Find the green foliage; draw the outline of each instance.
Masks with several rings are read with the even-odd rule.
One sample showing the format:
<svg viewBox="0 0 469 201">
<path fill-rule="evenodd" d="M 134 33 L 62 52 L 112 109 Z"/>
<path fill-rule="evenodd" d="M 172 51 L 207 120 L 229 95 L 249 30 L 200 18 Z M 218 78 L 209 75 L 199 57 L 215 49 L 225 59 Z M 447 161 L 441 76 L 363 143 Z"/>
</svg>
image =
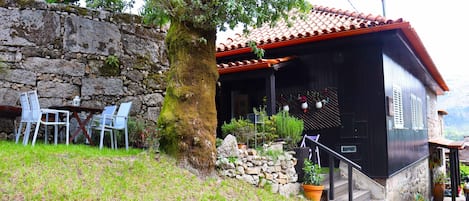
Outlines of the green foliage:
<svg viewBox="0 0 469 201">
<path fill-rule="evenodd" d="M 223 140 L 224 139 L 216 138 L 216 147 L 218 147 L 222 144 Z"/>
<path fill-rule="evenodd" d="M 249 27 L 258 27 L 269 22 L 273 27 L 277 21 L 283 19 L 287 21 L 292 17 L 288 15 L 291 10 L 296 9 L 302 13 L 310 12 L 311 6 L 306 0 L 274 0 L 252 1 L 244 1 L 226 0 L 222 1 L 216 0 L 209 1 L 195 0 L 190 1 L 178 0 L 147 0 L 142 14 L 146 16 L 147 22 L 154 23 L 161 25 L 170 21 L 187 22 L 193 27 L 198 29 L 209 30 L 213 28 L 217 28 L 222 31 L 228 28 L 232 29 L 240 23 L 246 31 Z"/>
<path fill-rule="evenodd" d="M 263 58 L 265 51 L 264 49 L 258 48 L 255 42 L 256 41 L 250 41 L 249 40 L 248 45 L 252 50 L 252 51 L 259 59 Z"/>
<path fill-rule="evenodd" d="M 78 0 L 44 0 L 48 3 L 56 3 L 71 4 L 76 4 L 80 1 Z"/>
<path fill-rule="evenodd" d="M 239 143 L 248 143 L 248 140 L 251 135 L 253 135 L 254 128 L 254 124 L 249 121 L 250 120 L 239 118 L 241 119 L 237 119 L 233 118 L 229 123 L 224 122 L 224 123 L 221 128 L 223 134 L 223 138 L 227 136 L 226 135 L 230 134 L 234 135 L 237 139 Z"/>
<path fill-rule="evenodd" d="M 228 156 L 230 157 L 227 157 L 229 163 L 235 164 L 234 163 L 236 162 L 237 158 L 238 157 L 232 156 Z"/>
<path fill-rule="evenodd" d="M 115 12 L 122 12 L 127 9 L 132 9 L 135 2 L 135 0 L 90 0 L 86 0 L 86 6 L 90 8 L 103 9 L 108 9 Z"/>
<path fill-rule="evenodd" d="M 105 61 L 106 64 L 111 66 L 112 67 L 118 67 L 120 63 L 118 57 L 114 55 L 110 55 L 110 57 L 109 55 Z"/>
<path fill-rule="evenodd" d="M 460 126 L 459 128 L 448 126 L 445 128 L 444 135 L 447 139 L 455 140 L 456 141 L 460 141 L 464 140 L 464 136 L 466 132 L 467 134 L 468 129 L 463 126 Z"/>
<path fill-rule="evenodd" d="M 111 55 L 107 57 L 102 68 L 99 69 L 101 74 L 105 76 L 118 76 L 120 73 L 120 62 L 118 57 L 114 55 Z"/>
<path fill-rule="evenodd" d="M 460 175 L 462 180 L 469 179 L 469 166 L 468 166 L 464 164 L 460 163 Z"/>
<path fill-rule="evenodd" d="M 280 156 L 284 154 L 283 150 L 264 149 L 260 149 L 259 148 L 258 153 L 263 156 L 267 156 L 273 159 L 273 160 L 277 160 L 279 157 Z"/>
<path fill-rule="evenodd" d="M 304 129 L 304 124 L 303 120 L 297 118 L 289 115 L 288 112 L 282 111 L 278 113 L 273 117 L 276 127 L 276 131 L 280 138 L 283 138 L 287 144 L 287 148 L 292 149 L 297 146 L 298 142 L 300 141 L 302 137 L 302 133 Z"/>
<path fill-rule="evenodd" d="M 276 132 L 276 126 L 274 121 L 267 114 L 265 107 L 264 107 L 257 108 L 253 108 L 253 112 L 257 117 L 259 120 L 263 122 L 264 123 L 257 126 L 257 131 L 258 133 L 262 133 L 264 139 L 259 139 L 266 143 L 271 142 L 278 138 L 278 136 Z"/>
<path fill-rule="evenodd" d="M 130 117 L 128 121 L 129 142 L 131 146 L 138 148 L 146 148 L 152 151 L 153 152 L 158 152 L 159 146 L 159 137 L 160 139 L 159 131 L 155 125 L 151 123 L 145 124 L 144 120 L 133 118 L 135 117 Z"/>
<path fill-rule="evenodd" d="M 438 169 L 434 171 L 433 182 L 434 183 L 445 183 L 446 179 L 446 173 L 444 171 L 440 170 L 439 171 Z"/>
<path fill-rule="evenodd" d="M 414 200 L 417 201 L 426 201 L 423 195 L 419 193 L 416 193 L 414 196 Z"/>
<path fill-rule="evenodd" d="M 323 180 L 324 179 L 322 174 L 321 173 L 321 169 L 318 164 L 315 164 L 308 159 L 304 161 L 304 165 L 303 169 L 304 173 L 304 184 L 315 185 L 321 185 L 321 183 Z"/>
</svg>

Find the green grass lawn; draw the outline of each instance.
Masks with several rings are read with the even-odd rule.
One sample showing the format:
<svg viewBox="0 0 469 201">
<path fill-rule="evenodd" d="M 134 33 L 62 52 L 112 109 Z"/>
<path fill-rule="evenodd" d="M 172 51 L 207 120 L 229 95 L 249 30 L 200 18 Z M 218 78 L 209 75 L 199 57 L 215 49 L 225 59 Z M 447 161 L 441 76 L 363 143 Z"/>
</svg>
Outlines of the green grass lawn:
<svg viewBox="0 0 469 201">
<path fill-rule="evenodd" d="M 163 154 L 150 154 L 136 149 L 128 151 L 124 149 L 118 150 L 100 149 L 84 145 L 44 145 L 38 144 L 34 147 L 20 145 L 5 141 L 0 141 L 0 192 L 0 200 L 295 200 L 300 198 L 287 198 L 277 194 L 273 194 L 263 189 L 256 188 L 244 182 L 232 179 L 213 178 L 202 180 L 187 171 L 176 166 L 175 160 Z"/>
</svg>

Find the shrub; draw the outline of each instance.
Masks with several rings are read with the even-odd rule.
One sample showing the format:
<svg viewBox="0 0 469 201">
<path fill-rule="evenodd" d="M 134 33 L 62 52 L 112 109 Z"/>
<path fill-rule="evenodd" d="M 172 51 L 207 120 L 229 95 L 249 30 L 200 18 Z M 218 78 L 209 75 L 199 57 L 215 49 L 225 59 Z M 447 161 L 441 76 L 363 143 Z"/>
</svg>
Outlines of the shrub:
<svg viewBox="0 0 469 201">
<path fill-rule="evenodd" d="M 233 118 L 229 123 L 224 122 L 224 123 L 221 128 L 223 134 L 223 138 L 227 136 L 225 135 L 231 134 L 235 136 L 240 143 L 247 143 L 249 138 L 253 133 L 254 129 L 254 124 L 249 121 L 250 120 L 242 119 L 237 119 Z"/>
<path fill-rule="evenodd" d="M 275 122 L 276 127 L 276 131 L 280 138 L 283 138 L 287 144 L 287 148 L 292 149 L 297 146 L 298 142 L 301 140 L 304 127 L 304 125 L 303 120 L 293 117 L 288 114 L 288 112 L 283 111 L 278 113 L 273 117 Z"/>
<path fill-rule="evenodd" d="M 323 180 L 323 175 L 321 175 L 321 169 L 318 164 L 314 164 L 314 163 L 307 159 L 304 162 L 304 168 L 303 166 L 304 175 L 304 179 L 303 183 L 306 184 L 319 186 Z"/>
</svg>

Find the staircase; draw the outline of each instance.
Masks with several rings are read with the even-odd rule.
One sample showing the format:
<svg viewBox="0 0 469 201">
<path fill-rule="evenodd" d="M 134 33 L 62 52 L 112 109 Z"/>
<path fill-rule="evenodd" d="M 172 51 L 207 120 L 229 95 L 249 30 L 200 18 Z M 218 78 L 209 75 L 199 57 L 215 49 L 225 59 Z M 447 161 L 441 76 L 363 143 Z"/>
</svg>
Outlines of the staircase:
<svg viewBox="0 0 469 201">
<path fill-rule="evenodd" d="M 334 199 L 330 200 L 327 198 L 329 193 L 329 181 L 328 175 L 325 175 L 324 185 L 325 187 L 322 198 L 322 201 L 348 201 L 348 182 L 347 178 L 343 178 L 338 172 L 334 174 Z M 357 189 L 354 185 L 353 196 L 353 201 L 370 201 L 371 199 L 371 193 L 369 190 L 361 189 Z"/>
<path fill-rule="evenodd" d="M 320 143 L 315 141 L 310 141 L 314 144 L 321 150 L 329 155 L 329 163 L 328 167 L 335 167 L 334 163 L 335 159 L 339 159 L 340 163 L 339 166 L 340 171 L 329 169 L 328 173 L 325 177 L 325 189 L 321 201 L 350 201 L 348 200 L 357 201 L 376 201 L 385 199 L 385 188 L 381 185 L 361 172 L 360 173 L 361 166 L 348 159 Z M 333 187 L 333 199 L 329 199 L 330 183 L 329 175 L 332 175 Z M 350 193 L 349 188 L 354 190 Z M 351 199 L 348 198 L 352 195 Z"/>
</svg>

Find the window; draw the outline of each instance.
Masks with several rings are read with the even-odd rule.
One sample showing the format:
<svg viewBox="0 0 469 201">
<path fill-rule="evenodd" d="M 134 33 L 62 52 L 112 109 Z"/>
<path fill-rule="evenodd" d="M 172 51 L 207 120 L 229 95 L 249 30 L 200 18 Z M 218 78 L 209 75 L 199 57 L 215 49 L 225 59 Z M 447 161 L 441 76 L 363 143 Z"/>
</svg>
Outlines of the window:
<svg viewBox="0 0 469 201">
<path fill-rule="evenodd" d="M 424 125 L 423 124 L 423 118 L 422 101 L 421 99 L 413 94 L 411 94 L 411 101 L 412 119 L 412 128 L 415 129 L 423 129 Z"/>
<path fill-rule="evenodd" d="M 394 85 L 393 88 L 393 103 L 394 121 L 394 128 L 398 128 L 400 129 L 404 128 L 403 108 L 402 99 L 402 91 L 400 87 L 396 85 Z"/>
</svg>

